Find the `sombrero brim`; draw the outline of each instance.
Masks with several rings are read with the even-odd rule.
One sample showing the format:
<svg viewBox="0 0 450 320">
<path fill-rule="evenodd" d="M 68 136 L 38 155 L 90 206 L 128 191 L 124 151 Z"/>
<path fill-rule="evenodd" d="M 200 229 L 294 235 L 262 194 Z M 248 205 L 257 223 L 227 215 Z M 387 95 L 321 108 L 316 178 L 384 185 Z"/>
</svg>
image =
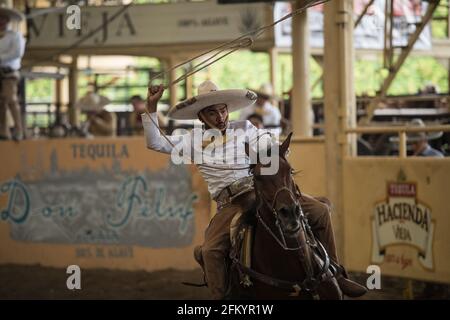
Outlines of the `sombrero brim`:
<svg viewBox="0 0 450 320">
<path fill-rule="evenodd" d="M 425 135 L 426 136 L 412 135 L 407 135 L 407 137 L 406 137 L 408 142 L 415 142 L 420 141 L 425 138 L 427 140 L 433 140 L 442 137 L 443 133 L 444 132 L 434 132 L 430 133 Z M 399 141 L 399 137 L 397 136 L 393 136 L 389 138 L 390 143 L 391 142 L 397 142 Z"/>
<path fill-rule="evenodd" d="M 99 95 L 100 100 L 97 103 L 87 96 L 84 97 L 79 100 L 76 105 L 78 106 L 79 110 L 84 112 L 95 111 L 99 111 L 101 110 L 107 105 L 111 102 L 107 97 Z"/>
<path fill-rule="evenodd" d="M 168 113 L 168 116 L 174 119 L 185 120 L 198 118 L 198 113 L 203 109 L 210 106 L 218 104 L 227 104 L 228 112 L 232 112 L 244 108 L 253 104 L 257 100 L 257 96 L 253 91 L 238 89 L 233 89 L 229 90 L 220 90 L 198 95 L 192 98 L 182 101 L 170 109 Z"/>
<path fill-rule="evenodd" d="M 281 100 L 281 98 L 275 95 L 268 94 L 259 90 L 252 89 L 248 89 L 250 90 L 257 94 L 257 96 L 258 96 L 264 99 L 268 99 Z"/>
<path fill-rule="evenodd" d="M 25 19 L 25 16 L 20 11 L 13 9 L 4 8 L 0 8 L 0 15 L 6 15 L 10 17 L 10 19 L 14 20 L 18 20 L 20 21 Z"/>
</svg>

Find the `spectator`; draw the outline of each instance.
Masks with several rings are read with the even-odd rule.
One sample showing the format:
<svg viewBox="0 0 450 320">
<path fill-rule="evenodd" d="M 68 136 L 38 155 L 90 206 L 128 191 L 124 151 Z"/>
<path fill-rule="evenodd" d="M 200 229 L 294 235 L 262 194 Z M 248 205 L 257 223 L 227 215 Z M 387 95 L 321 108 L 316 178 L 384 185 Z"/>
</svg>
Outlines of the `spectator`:
<svg viewBox="0 0 450 320">
<path fill-rule="evenodd" d="M 441 137 L 443 133 L 441 132 L 436 132 L 429 134 L 424 133 L 426 132 L 420 132 L 408 134 L 408 141 L 412 143 L 414 156 L 433 157 L 444 157 L 443 153 L 431 147 L 428 143 L 429 140 L 436 139 Z M 421 299 L 440 299 L 445 298 L 447 288 L 448 287 L 442 284 L 429 282 L 425 282 L 424 288 L 421 294 L 416 298 Z M 411 125 L 422 127 L 426 127 L 424 123 L 421 119 L 417 118 L 411 121 Z"/>
<path fill-rule="evenodd" d="M 13 139 L 17 141 L 23 139 L 23 134 L 22 119 L 17 94 L 17 88 L 20 77 L 21 59 L 24 53 L 25 41 L 21 33 L 10 29 L 10 22 L 14 20 L 19 21 L 24 19 L 23 14 L 13 8 L 11 1 L 1 1 L 0 4 L 0 92 L 0 140 L 10 139 L 9 126 L 7 122 L 7 112 L 9 109 L 14 121 L 14 130 Z"/>
<path fill-rule="evenodd" d="M 430 134 L 423 132 L 416 132 L 408 134 L 407 138 L 409 143 L 411 143 L 413 150 L 413 156 L 438 157 L 443 157 L 444 155 L 439 151 L 431 147 L 428 142 L 429 140 L 436 139 L 440 138 L 442 136 L 442 132 L 434 132 Z M 411 125 L 425 128 L 426 127 L 424 123 L 421 119 L 417 118 L 411 121 Z"/>
<path fill-rule="evenodd" d="M 430 82 L 428 82 L 425 86 L 420 92 L 422 94 L 438 94 L 439 92 L 439 91 L 438 87 L 434 84 Z"/>
<path fill-rule="evenodd" d="M 416 118 L 411 121 L 410 126 L 419 127 L 425 128 L 423 132 L 412 132 L 407 134 L 407 142 L 412 148 L 412 156 L 437 157 L 444 157 L 443 153 L 433 148 L 429 145 L 428 141 L 440 138 L 444 134 L 441 132 L 435 132 L 428 134 L 426 132 L 426 126 L 420 118 Z M 399 138 L 397 136 L 389 138 L 391 142 L 398 142 Z"/>
<path fill-rule="evenodd" d="M 117 124 L 116 123 L 117 119 L 115 113 L 107 111 L 104 107 L 109 104 L 110 100 L 103 96 L 97 94 L 93 92 L 89 92 L 75 104 L 83 112 L 87 114 L 87 120 L 83 129 L 83 131 L 89 135 L 98 136 L 115 136 Z"/>
<path fill-rule="evenodd" d="M 257 128 L 260 129 L 264 128 L 264 125 L 262 116 L 256 113 L 249 115 L 247 119 L 248 120 Z"/>
<path fill-rule="evenodd" d="M 425 97 L 426 100 L 420 100 L 414 103 L 413 102 L 413 107 L 418 108 L 439 108 L 440 106 L 440 99 L 438 98 L 429 97 Z M 427 96 L 435 96 L 439 94 L 439 87 L 431 82 L 428 82 L 423 88 L 418 90 L 418 95 Z"/>
<path fill-rule="evenodd" d="M 250 115 L 254 114 L 258 114 L 262 117 L 263 121 L 263 125 L 266 127 L 271 126 L 276 127 L 280 126 L 281 120 L 281 115 L 280 111 L 277 107 L 273 105 L 272 100 L 276 99 L 273 93 L 273 87 L 269 84 L 263 84 L 259 90 L 253 90 L 258 96 L 256 103 L 242 110 L 240 116 L 240 120 L 246 120 Z"/>
</svg>

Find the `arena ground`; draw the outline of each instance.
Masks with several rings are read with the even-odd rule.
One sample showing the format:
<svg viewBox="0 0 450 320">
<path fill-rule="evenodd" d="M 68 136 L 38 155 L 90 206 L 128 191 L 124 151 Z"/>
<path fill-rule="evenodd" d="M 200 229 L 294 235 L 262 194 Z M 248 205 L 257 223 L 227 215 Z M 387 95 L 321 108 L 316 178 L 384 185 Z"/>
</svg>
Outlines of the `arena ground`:
<svg viewBox="0 0 450 320">
<path fill-rule="evenodd" d="M 37 265 L 30 266 L 8 265 L 1 265 L 0 270 L 0 299 L 176 299 L 180 300 L 201 299 L 209 299 L 207 288 L 199 288 L 182 285 L 182 281 L 198 283 L 202 280 L 201 270 L 183 271 L 171 269 L 153 272 L 139 271 L 131 271 L 100 269 L 88 269 L 82 270 L 81 281 L 81 290 L 68 290 L 66 286 L 67 273 L 64 269 L 44 267 Z M 381 290 L 372 290 L 362 299 L 404 299 L 405 280 L 391 277 L 382 277 Z M 423 291 L 424 283 L 414 282 L 414 294 L 418 298 Z M 352 273 L 351 277 L 363 283 L 368 275 Z M 437 296 L 426 298 L 450 298 L 449 291 L 447 285 L 445 292 Z"/>
</svg>

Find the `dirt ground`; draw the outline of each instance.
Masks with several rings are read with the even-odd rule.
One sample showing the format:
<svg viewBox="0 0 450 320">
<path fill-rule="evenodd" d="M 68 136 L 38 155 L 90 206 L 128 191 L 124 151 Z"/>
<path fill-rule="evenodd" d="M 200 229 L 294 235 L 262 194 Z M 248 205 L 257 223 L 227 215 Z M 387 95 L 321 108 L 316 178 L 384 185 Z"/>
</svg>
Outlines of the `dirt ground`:
<svg viewBox="0 0 450 320">
<path fill-rule="evenodd" d="M 182 282 L 190 282 L 199 283 L 202 278 L 201 270 L 183 271 L 171 269 L 153 272 L 98 269 L 84 269 L 81 273 L 81 290 L 69 290 L 66 286 L 67 275 L 65 269 L 50 268 L 37 265 L 31 266 L 7 265 L 0 265 L 0 299 L 175 299 L 179 300 L 202 299 L 209 299 L 208 289 L 204 287 L 200 288 L 182 285 Z M 362 299 L 404 299 L 403 291 L 407 283 L 404 279 L 384 277 L 382 281 L 382 289 L 369 291 Z M 361 283 L 365 283 L 365 274 L 351 274 L 351 278 L 356 279 Z M 420 295 L 424 285 L 420 283 L 415 283 L 414 290 L 416 296 Z M 446 299 L 450 298 L 448 285 L 444 294 L 436 297 Z"/>
</svg>

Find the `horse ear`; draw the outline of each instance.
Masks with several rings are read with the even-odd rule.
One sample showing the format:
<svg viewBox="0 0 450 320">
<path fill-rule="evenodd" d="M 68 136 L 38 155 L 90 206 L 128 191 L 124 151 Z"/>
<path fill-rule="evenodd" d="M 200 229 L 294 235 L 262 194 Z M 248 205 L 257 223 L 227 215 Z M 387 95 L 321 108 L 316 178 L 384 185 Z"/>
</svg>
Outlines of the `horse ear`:
<svg viewBox="0 0 450 320">
<path fill-rule="evenodd" d="M 291 132 L 283 142 L 281 146 L 280 147 L 280 155 L 284 156 L 289 147 L 291 139 L 293 132 Z"/>
</svg>

